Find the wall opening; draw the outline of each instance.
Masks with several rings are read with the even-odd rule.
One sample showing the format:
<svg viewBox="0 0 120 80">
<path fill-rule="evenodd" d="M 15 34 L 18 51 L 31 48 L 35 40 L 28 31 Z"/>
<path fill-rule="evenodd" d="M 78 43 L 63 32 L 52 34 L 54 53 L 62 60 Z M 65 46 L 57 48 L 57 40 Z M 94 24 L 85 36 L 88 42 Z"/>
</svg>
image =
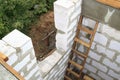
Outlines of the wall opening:
<svg viewBox="0 0 120 80">
<path fill-rule="evenodd" d="M 55 38 L 56 30 L 54 26 L 54 16 L 53 11 L 49 11 L 49 12 L 42 15 L 41 15 L 39 20 L 36 25 L 32 26 L 29 31 L 29 34 L 31 35 L 29 35 L 32 39 L 33 45 L 35 50 L 35 54 L 37 58 L 37 60 L 41 60 L 40 61 L 42 60 L 50 54 L 53 49 L 55 49 Z"/>
</svg>

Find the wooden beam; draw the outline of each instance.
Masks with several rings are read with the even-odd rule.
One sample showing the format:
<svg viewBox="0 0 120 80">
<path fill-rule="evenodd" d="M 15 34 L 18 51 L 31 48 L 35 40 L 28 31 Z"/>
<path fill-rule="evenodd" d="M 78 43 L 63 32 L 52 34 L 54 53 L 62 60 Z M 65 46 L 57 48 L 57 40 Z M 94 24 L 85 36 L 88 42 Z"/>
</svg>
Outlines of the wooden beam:
<svg viewBox="0 0 120 80">
<path fill-rule="evenodd" d="M 2 59 L 0 57 L 0 64 L 4 66 L 9 72 L 10 70 L 10 74 L 11 73 L 19 80 L 25 80 L 19 73 L 10 66 Z"/>
<path fill-rule="evenodd" d="M 8 57 L 4 54 L 0 52 L 0 58 L 4 60 L 5 62 L 8 61 Z"/>
<path fill-rule="evenodd" d="M 104 4 L 117 8 L 120 8 L 120 0 L 95 0 L 97 1 Z"/>
<path fill-rule="evenodd" d="M 83 80 L 94 80 L 94 79 L 86 75 L 85 74 Z"/>
</svg>

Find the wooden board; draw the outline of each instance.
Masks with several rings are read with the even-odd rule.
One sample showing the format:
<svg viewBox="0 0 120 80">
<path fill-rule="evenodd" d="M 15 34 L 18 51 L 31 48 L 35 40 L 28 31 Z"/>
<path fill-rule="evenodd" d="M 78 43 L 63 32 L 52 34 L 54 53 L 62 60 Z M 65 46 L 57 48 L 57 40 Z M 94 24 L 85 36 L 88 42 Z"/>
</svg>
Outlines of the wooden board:
<svg viewBox="0 0 120 80">
<path fill-rule="evenodd" d="M 7 70 L 12 74 L 19 80 L 25 80 L 19 73 L 10 66 L 2 59 L 0 57 L 0 64 Z"/>
<path fill-rule="evenodd" d="M 97 0 L 97 1 L 102 3 L 116 8 L 120 8 L 120 0 Z"/>
<path fill-rule="evenodd" d="M 83 79 L 84 80 L 94 80 L 94 79 L 86 75 L 85 75 Z"/>
</svg>

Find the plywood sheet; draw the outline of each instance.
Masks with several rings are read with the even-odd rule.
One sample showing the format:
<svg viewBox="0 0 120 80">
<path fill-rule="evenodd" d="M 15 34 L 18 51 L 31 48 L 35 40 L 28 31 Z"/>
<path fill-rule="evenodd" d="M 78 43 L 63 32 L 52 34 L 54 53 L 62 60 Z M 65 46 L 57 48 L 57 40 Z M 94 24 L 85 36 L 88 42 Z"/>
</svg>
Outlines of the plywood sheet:
<svg viewBox="0 0 120 80">
<path fill-rule="evenodd" d="M 97 1 L 102 3 L 116 8 L 120 8 L 120 0 L 97 0 Z"/>
</svg>

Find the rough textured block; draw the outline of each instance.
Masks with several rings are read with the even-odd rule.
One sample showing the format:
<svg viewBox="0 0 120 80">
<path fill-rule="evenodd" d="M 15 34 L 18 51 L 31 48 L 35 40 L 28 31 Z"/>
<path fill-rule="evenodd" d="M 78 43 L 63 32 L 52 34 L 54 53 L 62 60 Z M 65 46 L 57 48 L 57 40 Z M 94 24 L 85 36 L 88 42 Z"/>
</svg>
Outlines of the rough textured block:
<svg viewBox="0 0 120 80">
<path fill-rule="evenodd" d="M 92 59 L 94 59 L 98 61 L 102 58 L 101 57 L 99 54 L 95 53 L 92 51 L 91 52 L 90 50 L 89 55 Z"/>
<path fill-rule="evenodd" d="M 113 28 L 107 25 L 103 24 L 102 29 L 102 33 L 104 33 L 117 40 L 120 40 L 120 31 Z"/>
<path fill-rule="evenodd" d="M 109 70 L 108 74 L 113 77 L 119 80 L 120 79 L 120 75 L 119 74 L 114 72 L 115 71 Z"/>
<path fill-rule="evenodd" d="M 11 55 L 16 53 L 16 50 L 12 47 L 10 45 L 6 45 L 8 44 L 4 42 L 5 41 L 0 40 L 0 52 L 1 52 L 7 56 L 10 57 L 8 56 L 12 56 Z"/>
<path fill-rule="evenodd" d="M 46 58 L 44 60 L 45 62 L 53 66 L 61 59 L 62 55 L 57 52 L 56 50 L 55 52 L 54 52 Z"/>
<path fill-rule="evenodd" d="M 85 68 L 91 72 L 96 73 L 97 71 L 98 70 L 94 67 L 87 64 L 85 64 Z"/>
<path fill-rule="evenodd" d="M 84 18 L 83 21 L 83 23 L 81 24 L 83 24 L 90 27 L 90 28 L 94 28 L 96 22 L 88 18 Z"/>
<path fill-rule="evenodd" d="M 37 65 L 33 70 L 32 69 L 30 73 L 29 71 L 29 74 L 24 78 L 27 80 L 33 80 L 29 78 L 33 77 L 33 76 L 39 69 Z"/>
<path fill-rule="evenodd" d="M 110 43 L 109 48 L 117 51 L 120 52 L 120 42 L 118 42 L 114 40 L 113 39 Z"/>
<path fill-rule="evenodd" d="M 97 47 L 97 52 L 99 53 L 103 53 L 101 54 L 106 53 L 106 48 L 100 45 L 95 46 Z"/>
<path fill-rule="evenodd" d="M 107 66 L 114 70 L 118 72 L 120 71 L 120 67 L 118 65 L 106 58 L 107 59 L 104 59 L 103 63 Z"/>
<path fill-rule="evenodd" d="M 68 42 L 70 43 L 66 43 L 62 41 L 63 42 L 58 41 L 58 43 L 56 40 L 56 46 L 57 50 L 60 50 L 64 52 L 68 51 L 72 46 L 73 42 L 73 40 L 69 41 Z"/>
<path fill-rule="evenodd" d="M 99 76 L 93 73 L 88 74 L 95 79 L 98 80 L 102 80 Z"/>
<path fill-rule="evenodd" d="M 75 5 L 70 1 L 66 1 L 68 0 L 64 1 L 56 1 L 54 4 L 54 9 L 55 15 L 54 13 L 55 19 L 55 27 L 59 30 L 64 31 L 62 32 L 66 32 L 66 31 L 68 28 L 69 22 L 69 18 L 74 9 L 73 5 Z"/>
<path fill-rule="evenodd" d="M 108 39 L 103 35 L 99 33 L 96 33 L 95 36 L 94 41 L 98 42 L 98 43 L 103 45 L 106 46 Z"/>
<path fill-rule="evenodd" d="M 115 52 L 105 48 L 106 47 L 100 46 L 102 45 L 97 45 L 97 52 L 102 54 L 108 57 L 108 58 L 113 59 L 113 58 L 115 54 Z"/>
<path fill-rule="evenodd" d="M 15 48 L 19 48 L 29 41 L 30 40 L 32 40 L 30 38 L 19 31 L 15 29 L 16 30 L 14 30 L 3 38 L 1 39 L 4 41 L 8 44 Z"/>
<path fill-rule="evenodd" d="M 113 78 L 100 71 L 98 73 L 99 77 L 100 75 L 102 79 L 103 78 L 105 80 L 115 80 Z"/>
<path fill-rule="evenodd" d="M 19 72 L 21 69 L 27 67 L 25 66 L 30 60 L 30 55 L 27 55 L 24 59 L 15 66 L 14 69 Z"/>
<path fill-rule="evenodd" d="M 30 40 L 22 46 L 21 47 L 21 52 L 23 56 L 28 50 L 29 50 L 33 48 L 32 40 Z M 35 56 L 34 52 L 33 54 L 32 52 L 33 56 Z"/>
<path fill-rule="evenodd" d="M 92 65 L 98 69 L 104 72 L 107 72 L 108 68 L 107 70 L 107 67 L 95 61 L 92 61 Z"/>
<path fill-rule="evenodd" d="M 113 58 L 115 54 L 115 52 L 107 49 L 105 53 L 105 54 L 108 58 L 113 59 Z"/>
<path fill-rule="evenodd" d="M 53 67 L 53 66 L 49 64 L 44 61 L 42 61 L 38 63 L 40 72 L 42 78 L 44 78 Z"/>
<path fill-rule="evenodd" d="M 34 65 L 36 64 L 37 66 L 36 62 L 37 64 L 36 59 L 36 58 L 32 60 L 31 61 L 27 66 L 27 71 L 29 71 L 33 66 Z"/>
<path fill-rule="evenodd" d="M 63 52 L 68 50 L 68 49 L 72 47 L 73 39 L 75 35 L 75 33 L 72 29 L 69 33 L 62 34 L 58 32 L 56 35 L 56 46 L 57 50 L 59 50 L 63 51 Z"/>
<path fill-rule="evenodd" d="M 78 21 L 78 19 L 76 19 L 72 21 L 69 23 L 69 26 L 66 32 L 72 30 L 73 30 L 77 27 Z"/>
<path fill-rule="evenodd" d="M 58 70 L 58 68 L 56 64 L 58 63 L 56 62 L 60 62 L 58 61 L 63 59 L 64 58 L 61 59 L 62 56 L 64 56 L 60 54 L 56 51 L 55 50 L 52 54 L 45 59 L 43 61 L 39 62 L 40 71 L 42 75 L 41 76 L 45 79 L 50 78 L 51 75 L 53 75 L 54 72 L 55 74 Z M 50 71 L 50 74 L 48 78 L 47 76 L 45 76 L 49 74 Z M 60 66 L 63 64 L 58 65 Z M 63 63 L 64 63 L 64 62 L 63 61 Z M 52 72 L 52 73 L 51 73 L 51 72 Z"/>
<path fill-rule="evenodd" d="M 58 31 L 56 35 L 56 40 L 59 41 L 64 41 L 65 39 L 66 43 L 70 38 L 71 40 L 71 38 L 74 34 L 75 32 L 72 30 L 67 33 L 62 33 Z"/>
<path fill-rule="evenodd" d="M 15 48 L 17 53 L 19 53 L 19 58 L 22 57 L 24 53 L 25 54 L 29 49 L 33 48 L 32 42 L 30 38 L 22 33 L 15 29 L 15 30 L 13 30 L 13 31 L 3 38 L 2 40 L 4 40 L 6 43 Z M 36 55 L 33 52 L 34 56 Z M 13 36 L 14 36 L 14 37 Z M 12 37 L 13 37 L 13 38 Z"/>
<path fill-rule="evenodd" d="M 80 20 L 76 17 L 80 17 L 79 16 L 81 12 L 81 8 L 77 9 L 79 10 L 75 10 L 75 14 L 74 12 L 73 14 L 70 18 L 70 20 L 71 22 L 75 20 L 79 21 Z"/>
</svg>

